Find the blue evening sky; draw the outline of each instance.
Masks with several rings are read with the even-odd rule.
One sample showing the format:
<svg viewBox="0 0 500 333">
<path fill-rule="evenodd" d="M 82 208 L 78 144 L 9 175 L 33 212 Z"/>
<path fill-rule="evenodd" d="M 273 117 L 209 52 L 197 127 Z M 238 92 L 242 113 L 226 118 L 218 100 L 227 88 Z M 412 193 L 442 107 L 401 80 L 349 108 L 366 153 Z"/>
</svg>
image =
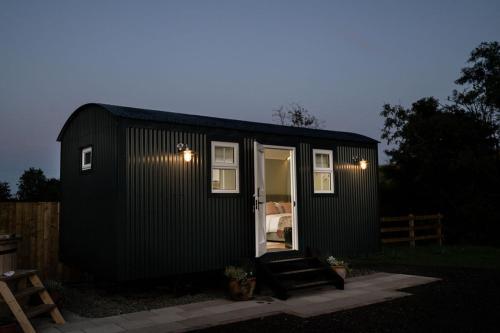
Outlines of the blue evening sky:
<svg viewBox="0 0 500 333">
<path fill-rule="evenodd" d="M 49 177 L 59 177 L 59 144 L 55 141 L 60 128 L 74 109 L 88 101 L 264 122 L 271 122 L 272 108 L 293 102 L 300 103 L 325 122 L 325 129 L 352 131 L 379 139 L 382 120 L 379 115 L 383 102 L 407 105 L 422 97 L 434 95 L 444 101 L 454 87 L 453 81 L 457 78 L 471 50 L 483 41 L 500 40 L 500 1 L 172 1 L 3 1 L 0 6 L 0 181 L 9 181 L 13 188 L 22 171 L 32 166 L 42 168 Z M 387 160 L 381 143 L 380 163 Z"/>
</svg>

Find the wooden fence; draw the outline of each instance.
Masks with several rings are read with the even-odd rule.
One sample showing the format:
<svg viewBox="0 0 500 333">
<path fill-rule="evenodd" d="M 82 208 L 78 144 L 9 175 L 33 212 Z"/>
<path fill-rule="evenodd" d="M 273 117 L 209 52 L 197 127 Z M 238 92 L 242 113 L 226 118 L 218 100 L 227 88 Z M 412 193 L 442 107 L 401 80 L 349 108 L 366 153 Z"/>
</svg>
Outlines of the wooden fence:
<svg viewBox="0 0 500 333">
<path fill-rule="evenodd" d="M 411 247 L 415 247 L 416 241 L 425 240 L 436 240 L 441 247 L 442 243 L 442 224 L 441 222 L 443 217 L 441 214 L 416 216 L 412 214 L 407 216 L 393 217 L 385 217 L 381 218 L 381 242 L 384 244 L 409 242 Z"/>
<path fill-rule="evenodd" d="M 2 202 L 0 205 L 0 233 L 5 234 L 17 234 L 21 236 L 21 240 L 18 247 L 17 258 L 17 264 L 18 268 L 35 268 L 39 270 L 42 278 L 57 278 L 61 276 L 63 267 L 59 260 L 59 202 Z"/>
</svg>

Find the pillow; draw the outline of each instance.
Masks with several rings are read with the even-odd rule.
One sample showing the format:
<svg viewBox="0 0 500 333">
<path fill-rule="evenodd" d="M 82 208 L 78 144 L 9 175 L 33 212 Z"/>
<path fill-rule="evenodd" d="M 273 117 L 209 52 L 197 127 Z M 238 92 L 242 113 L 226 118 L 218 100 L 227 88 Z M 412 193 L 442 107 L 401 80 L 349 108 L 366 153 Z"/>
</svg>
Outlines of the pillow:
<svg viewBox="0 0 500 333">
<path fill-rule="evenodd" d="M 278 211 L 280 214 L 285 213 L 283 207 L 282 208 L 281 203 L 277 202 L 274 202 L 275 206 L 276 206 Z"/>
<path fill-rule="evenodd" d="M 287 203 L 281 203 L 281 207 L 282 207 L 284 213 L 290 213 L 290 214 L 292 213 L 292 209 L 291 204 L 290 202 L 285 202 Z"/>
<path fill-rule="evenodd" d="M 274 202 L 267 202 L 266 205 L 266 213 L 267 215 L 278 214 L 280 213 L 280 211 L 277 206 L 276 206 Z"/>
</svg>

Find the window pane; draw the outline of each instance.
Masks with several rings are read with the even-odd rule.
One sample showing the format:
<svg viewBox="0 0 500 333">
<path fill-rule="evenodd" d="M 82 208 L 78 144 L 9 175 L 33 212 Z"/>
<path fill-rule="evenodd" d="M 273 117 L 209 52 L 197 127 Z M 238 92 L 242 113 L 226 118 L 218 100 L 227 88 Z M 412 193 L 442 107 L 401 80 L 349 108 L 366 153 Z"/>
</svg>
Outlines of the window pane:
<svg viewBox="0 0 500 333">
<path fill-rule="evenodd" d="M 215 150 L 215 162 L 224 162 L 224 147 L 217 147 L 216 145 Z"/>
<path fill-rule="evenodd" d="M 225 163 L 234 163 L 234 148 L 232 147 L 225 147 L 224 150 L 225 153 L 224 160 Z"/>
<path fill-rule="evenodd" d="M 327 154 L 316 153 L 315 156 L 316 167 L 319 168 L 330 168 L 330 162 L 329 155 Z"/>
<path fill-rule="evenodd" d="M 314 175 L 314 190 L 317 191 L 330 191 L 332 190 L 331 185 L 331 173 L 323 172 L 315 172 Z"/>
<path fill-rule="evenodd" d="M 212 171 L 212 190 L 236 190 L 236 169 L 223 169 L 214 168 Z"/>
<path fill-rule="evenodd" d="M 233 164 L 234 162 L 234 148 L 230 147 L 216 146 L 215 149 L 215 162 L 222 163 L 228 163 Z"/>
<path fill-rule="evenodd" d="M 90 164 L 91 162 L 91 152 L 86 152 L 84 155 L 84 164 Z"/>
</svg>

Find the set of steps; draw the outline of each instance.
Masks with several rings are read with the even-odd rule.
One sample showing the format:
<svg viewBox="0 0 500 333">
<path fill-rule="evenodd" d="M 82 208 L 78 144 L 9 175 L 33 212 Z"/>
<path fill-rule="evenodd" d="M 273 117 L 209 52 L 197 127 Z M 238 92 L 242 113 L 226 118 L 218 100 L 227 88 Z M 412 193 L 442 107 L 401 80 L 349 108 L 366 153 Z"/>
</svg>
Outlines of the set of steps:
<svg viewBox="0 0 500 333">
<path fill-rule="evenodd" d="M 52 318 L 56 323 L 61 324 L 65 323 L 64 319 L 44 286 L 38 276 L 36 270 L 18 270 L 11 276 L 0 276 L 0 301 L 5 302 L 18 322 L 24 333 L 37 333 L 29 320 L 30 319 L 45 313 L 50 314 Z M 28 305 L 27 298 L 33 295 L 38 295 L 42 304 L 30 307 Z"/>
<path fill-rule="evenodd" d="M 333 271 L 329 265 L 321 261 L 318 257 L 310 256 L 296 256 L 291 258 L 271 259 L 260 259 L 257 263 L 257 267 L 258 281 L 264 281 L 271 289 L 276 297 L 283 300 L 288 298 L 290 291 L 327 285 L 333 285 L 338 289 L 344 289 L 344 281 L 338 274 Z"/>
</svg>

